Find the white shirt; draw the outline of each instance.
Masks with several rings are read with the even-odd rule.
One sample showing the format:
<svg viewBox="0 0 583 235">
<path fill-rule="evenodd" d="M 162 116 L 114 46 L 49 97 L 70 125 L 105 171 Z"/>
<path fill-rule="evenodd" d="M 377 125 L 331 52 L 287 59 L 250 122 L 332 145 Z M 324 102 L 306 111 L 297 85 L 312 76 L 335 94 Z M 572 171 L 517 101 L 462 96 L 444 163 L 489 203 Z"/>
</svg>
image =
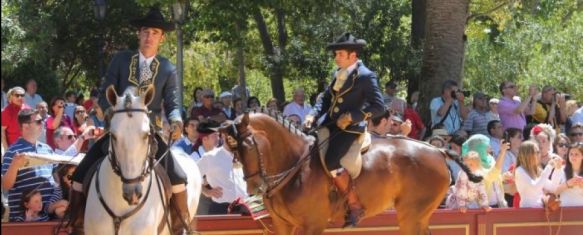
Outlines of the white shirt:
<svg viewBox="0 0 583 235">
<path fill-rule="evenodd" d="M 28 106 L 32 108 L 36 108 L 36 105 L 44 100 L 43 99 L 40 95 L 39 95 L 35 93 L 33 96 L 31 96 L 27 93 L 25 93 L 25 98 L 24 96 L 25 102 Z"/>
<path fill-rule="evenodd" d="M 242 169 L 238 168 L 234 170 L 233 165 L 233 155 L 222 147 L 219 147 L 205 153 L 201 159 L 197 161 L 202 176 L 206 176 L 207 181 L 212 188 L 221 187 L 223 194 L 220 198 L 212 198 L 213 201 L 219 203 L 231 203 L 239 197 L 243 198 L 246 197 L 246 184 L 244 180 Z"/>
<path fill-rule="evenodd" d="M 569 206 L 567 207 L 576 206 L 583 206 L 583 187 L 579 186 L 575 186 L 571 188 L 568 188 L 560 193 L 561 206 Z M 552 177 L 552 182 L 555 187 L 566 182 L 567 181 L 565 172 L 563 167 L 560 171 L 555 170 Z"/>
<path fill-rule="evenodd" d="M 302 105 L 300 105 L 296 102 L 292 102 L 285 106 L 283 113 L 284 116 L 297 115 L 301 118 L 300 123 L 303 123 L 305 116 L 309 114 L 311 111 L 311 107 L 309 104 L 305 103 Z"/>
<path fill-rule="evenodd" d="M 57 154 L 67 156 L 75 156 L 79 153 L 75 145 L 75 144 L 70 145 L 67 149 L 63 151 L 63 150 L 57 148 L 54 150 L 55 154 Z"/>
<path fill-rule="evenodd" d="M 206 152 L 203 146 L 201 145 L 200 145 L 197 150 L 198 151 L 193 151 L 190 156 L 194 161 L 197 161 L 202 158 L 202 157 L 205 153 Z"/>
<path fill-rule="evenodd" d="M 140 52 L 139 53 L 139 64 L 141 69 L 143 63 L 145 62 L 148 67 L 149 67 L 155 56 L 155 55 L 151 57 L 147 58 Z"/>
<path fill-rule="evenodd" d="M 553 168 L 549 164 L 544 169 L 539 177 L 534 179 L 531 178 L 526 171 L 522 166 L 517 168 L 515 172 L 515 182 L 517 190 L 520 195 L 520 208 L 542 208 L 543 206 L 542 199 L 544 195 L 543 193 L 543 189 L 550 191 L 554 191 L 553 183 L 548 179 Z"/>
</svg>

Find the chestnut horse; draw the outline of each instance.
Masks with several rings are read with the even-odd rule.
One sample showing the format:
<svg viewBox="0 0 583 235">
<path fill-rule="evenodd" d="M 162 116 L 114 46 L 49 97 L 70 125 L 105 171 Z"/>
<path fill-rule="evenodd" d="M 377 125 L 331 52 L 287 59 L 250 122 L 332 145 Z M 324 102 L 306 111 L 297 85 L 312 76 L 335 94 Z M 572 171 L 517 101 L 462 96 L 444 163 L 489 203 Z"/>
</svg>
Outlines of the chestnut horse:
<svg viewBox="0 0 583 235">
<path fill-rule="evenodd" d="M 304 234 L 322 234 L 331 220 L 342 220 L 345 212 L 345 198 L 337 195 L 330 178 L 323 169 L 321 161 L 309 155 L 318 156 L 311 146 L 315 146 L 313 137 L 304 134 L 279 116 L 259 113 L 251 114 L 246 113 L 232 122 L 225 123 L 220 129 L 221 133 L 228 135 L 226 147 L 235 154 L 235 159 L 241 162 L 249 194 L 261 194 L 273 221 L 276 234 L 287 235 L 300 231 Z M 365 217 L 371 217 L 390 208 L 396 208 L 401 234 L 408 235 L 430 234 L 428 226 L 431 215 L 438 207 L 447 192 L 450 181 L 450 174 L 444 158 L 450 157 L 457 161 L 472 180 L 481 180 L 469 171 L 459 160 L 444 151 L 421 142 L 399 137 L 382 139 L 374 140 L 368 151 L 363 156 L 363 168 L 358 178 L 354 181 L 358 196 L 365 210 Z"/>
</svg>

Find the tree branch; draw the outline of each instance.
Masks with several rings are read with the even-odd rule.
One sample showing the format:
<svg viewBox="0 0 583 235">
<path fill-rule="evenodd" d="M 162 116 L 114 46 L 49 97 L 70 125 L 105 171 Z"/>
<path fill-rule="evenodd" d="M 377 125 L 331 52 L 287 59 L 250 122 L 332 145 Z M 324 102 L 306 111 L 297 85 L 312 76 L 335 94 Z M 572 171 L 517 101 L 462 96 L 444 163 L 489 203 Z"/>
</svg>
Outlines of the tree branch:
<svg viewBox="0 0 583 235">
<path fill-rule="evenodd" d="M 268 56 L 273 56 L 274 54 L 274 50 L 272 41 L 269 35 L 265 20 L 259 8 L 257 8 L 254 13 L 253 15 L 256 22 L 262 43 L 263 47 L 264 47 L 265 53 Z"/>
<path fill-rule="evenodd" d="M 512 0 L 511 0 L 501 3 L 493 8 L 489 10 L 482 13 L 471 14 L 467 19 L 466 22 L 468 22 L 471 20 L 480 16 L 486 16 L 493 12 L 494 12 L 507 5 L 514 1 Z"/>
</svg>

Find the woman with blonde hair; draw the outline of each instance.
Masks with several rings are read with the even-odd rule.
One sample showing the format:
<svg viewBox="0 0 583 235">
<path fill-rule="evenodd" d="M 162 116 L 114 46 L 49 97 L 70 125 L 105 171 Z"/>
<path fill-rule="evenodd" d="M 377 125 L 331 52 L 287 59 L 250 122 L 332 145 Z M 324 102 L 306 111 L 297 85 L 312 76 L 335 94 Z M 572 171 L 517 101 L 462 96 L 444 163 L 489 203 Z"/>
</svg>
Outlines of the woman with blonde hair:
<svg viewBox="0 0 583 235">
<path fill-rule="evenodd" d="M 554 168 L 558 170 L 561 168 L 561 162 L 560 158 L 552 158 L 544 169 L 543 171 L 540 166 L 540 150 L 536 143 L 532 141 L 526 141 L 521 144 L 517 159 L 517 166 L 515 172 L 515 182 L 517 190 L 520 196 L 519 208 L 542 208 L 543 204 L 542 200 L 544 195 L 544 190 L 552 192 L 554 190 L 553 183 L 548 179 Z"/>
</svg>

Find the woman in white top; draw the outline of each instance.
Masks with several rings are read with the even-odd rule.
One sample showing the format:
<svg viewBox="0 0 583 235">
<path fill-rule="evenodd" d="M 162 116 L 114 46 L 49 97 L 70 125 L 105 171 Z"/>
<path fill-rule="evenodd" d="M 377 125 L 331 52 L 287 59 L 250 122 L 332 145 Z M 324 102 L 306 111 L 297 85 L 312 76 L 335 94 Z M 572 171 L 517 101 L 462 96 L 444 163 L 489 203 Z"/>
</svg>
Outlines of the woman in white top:
<svg viewBox="0 0 583 235">
<path fill-rule="evenodd" d="M 570 147 L 568 153 L 568 159 L 564 169 L 553 174 L 553 182 L 559 182 L 555 193 L 560 195 L 561 206 L 583 206 L 583 143 L 579 142 Z"/>
<path fill-rule="evenodd" d="M 515 171 L 515 181 L 516 187 L 521 199 L 520 202 L 520 208 L 542 208 L 543 206 L 542 199 L 544 195 L 543 189 L 549 191 L 554 191 L 553 184 L 549 179 L 549 177 L 554 167 L 557 166 L 557 170 L 561 168 L 560 158 L 555 158 L 549 161 L 546 167 L 542 171 L 540 165 L 540 151 L 536 143 L 532 141 L 526 141 L 521 144 L 517 159 L 517 167 Z"/>
</svg>

